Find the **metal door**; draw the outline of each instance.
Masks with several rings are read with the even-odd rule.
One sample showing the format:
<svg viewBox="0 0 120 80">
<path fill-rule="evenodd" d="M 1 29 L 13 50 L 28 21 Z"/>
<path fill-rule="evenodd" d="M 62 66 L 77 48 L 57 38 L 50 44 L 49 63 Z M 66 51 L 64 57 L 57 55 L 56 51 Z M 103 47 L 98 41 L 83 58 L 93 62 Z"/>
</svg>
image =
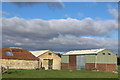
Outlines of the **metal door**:
<svg viewBox="0 0 120 80">
<path fill-rule="evenodd" d="M 76 58 L 77 67 L 76 65 L 77 70 L 84 70 L 85 68 L 85 56 L 83 55 L 78 55 Z"/>
</svg>

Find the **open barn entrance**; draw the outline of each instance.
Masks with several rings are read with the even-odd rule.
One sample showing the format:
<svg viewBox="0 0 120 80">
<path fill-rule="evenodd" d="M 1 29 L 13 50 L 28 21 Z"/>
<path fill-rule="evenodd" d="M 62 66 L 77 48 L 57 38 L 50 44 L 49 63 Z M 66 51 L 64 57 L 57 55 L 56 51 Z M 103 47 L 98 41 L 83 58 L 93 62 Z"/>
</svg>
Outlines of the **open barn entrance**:
<svg viewBox="0 0 120 80">
<path fill-rule="evenodd" d="M 53 63 L 53 59 L 48 59 L 48 69 L 52 69 Z"/>
<path fill-rule="evenodd" d="M 77 67 L 76 65 L 77 70 L 84 70 L 85 68 L 85 56 L 83 55 L 80 55 L 76 56 L 76 61 Z"/>
<path fill-rule="evenodd" d="M 53 69 L 53 59 L 44 59 L 43 63 L 42 64 L 46 71 L 48 69 Z"/>
</svg>

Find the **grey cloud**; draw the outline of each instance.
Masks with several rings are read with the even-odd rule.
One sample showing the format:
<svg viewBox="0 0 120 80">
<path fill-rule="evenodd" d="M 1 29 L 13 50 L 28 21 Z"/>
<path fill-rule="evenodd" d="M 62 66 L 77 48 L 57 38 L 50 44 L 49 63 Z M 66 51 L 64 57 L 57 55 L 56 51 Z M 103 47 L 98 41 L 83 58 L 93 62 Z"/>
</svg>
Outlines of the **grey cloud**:
<svg viewBox="0 0 120 80">
<path fill-rule="evenodd" d="M 64 52 L 71 50 L 86 49 L 106 48 L 111 50 L 117 52 L 118 48 L 118 42 L 117 40 L 113 40 L 99 39 L 88 37 L 78 37 L 71 35 L 60 35 L 57 37 L 51 38 L 53 39 L 44 40 L 40 40 L 36 37 L 35 39 L 29 38 L 16 37 L 16 38 L 10 36 L 6 36 L 6 38 L 4 34 L 3 40 L 4 38 L 3 43 L 3 45 L 6 46 L 14 46 L 30 49 L 48 49 L 56 51 L 66 51 Z"/>
<path fill-rule="evenodd" d="M 14 4 L 19 7 L 24 7 L 31 6 L 38 5 L 41 4 L 39 5 L 45 4 L 50 8 L 63 8 L 64 7 L 63 3 L 58 0 L 55 0 L 55 2 L 11 2 Z"/>
<path fill-rule="evenodd" d="M 54 44 L 60 44 L 64 46 L 66 45 L 70 47 L 70 46 L 73 47 L 74 46 L 80 48 L 85 48 L 83 49 L 88 48 L 104 48 L 115 49 L 113 48 L 117 49 L 118 47 L 118 41 L 116 40 L 117 41 L 113 40 L 109 40 L 102 38 L 104 39 L 99 39 L 88 37 L 78 37 L 70 35 L 64 35 L 66 36 L 61 35 L 57 37 L 49 40 L 49 42 L 53 43 Z"/>
<path fill-rule="evenodd" d="M 117 50 L 117 41 L 114 40 L 98 39 L 87 37 L 81 37 L 84 36 L 101 36 L 101 37 L 105 36 L 106 33 L 111 33 L 112 30 L 118 30 L 117 23 L 115 20 L 105 20 L 107 21 L 97 20 L 97 21 L 90 18 L 86 18 L 82 20 L 72 19 L 73 18 L 63 19 L 57 19 L 49 20 L 35 19 L 27 20 L 22 18 L 14 17 L 12 18 L 3 18 L 2 23 L 3 23 L 2 28 L 3 35 L 2 38 L 3 41 L 2 42 L 3 46 L 16 46 L 24 48 L 33 49 L 49 49 L 59 51 L 65 51 L 73 49 L 81 49 L 100 48 L 106 48 L 110 49 Z"/>
</svg>

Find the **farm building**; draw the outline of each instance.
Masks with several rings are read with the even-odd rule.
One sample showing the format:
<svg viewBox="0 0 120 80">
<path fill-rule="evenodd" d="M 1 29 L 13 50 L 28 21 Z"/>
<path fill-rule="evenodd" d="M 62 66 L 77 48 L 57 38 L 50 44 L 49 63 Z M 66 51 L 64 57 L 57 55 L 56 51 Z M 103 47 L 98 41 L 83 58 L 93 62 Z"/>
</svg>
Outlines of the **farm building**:
<svg viewBox="0 0 120 80">
<path fill-rule="evenodd" d="M 36 69 L 38 66 L 38 60 L 40 59 L 37 58 L 28 51 L 29 50 L 18 48 L 0 48 L 1 52 L 1 54 L 0 52 L 1 56 L 0 60 L 1 66 L 8 67 L 10 69 Z"/>
<path fill-rule="evenodd" d="M 80 50 L 72 51 L 65 53 L 61 56 L 62 61 L 61 68 L 64 69 L 72 69 L 83 70 L 81 69 L 89 70 L 93 70 L 103 72 L 112 72 L 116 71 L 117 67 L 117 58 L 116 54 L 115 54 L 107 49 L 92 49 L 90 50 Z"/>
<path fill-rule="evenodd" d="M 39 67 L 41 68 L 45 68 L 45 70 L 50 69 L 55 69 L 60 70 L 61 68 L 61 59 L 58 55 L 53 52 L 49 50 L 41 50 L 39 51 L 31 51 L 31 53 L 35 56 L 39 58 L 39 65 L 40 63 Z"/>
</svg>

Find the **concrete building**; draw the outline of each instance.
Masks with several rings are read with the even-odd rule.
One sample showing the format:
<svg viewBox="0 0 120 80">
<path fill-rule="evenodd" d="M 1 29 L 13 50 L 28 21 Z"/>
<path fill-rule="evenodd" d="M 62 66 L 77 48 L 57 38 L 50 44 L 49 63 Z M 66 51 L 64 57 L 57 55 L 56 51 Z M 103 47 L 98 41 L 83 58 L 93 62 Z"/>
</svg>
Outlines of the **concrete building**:
<svg viewBox="0 0 120 80">
<path fill-rule="evenodd" d="M 37 51 L 30 51 L 33 55 L 39 58 L 39 68 L 45 68 L 45 70 L 50 69 L 60 70 L 61 68 L 61 59 L 58 55 L 53 52 L 49 50 L 41 50 Z"/>
<path fill-rule="evenodd" d="M 28 51 L 29 50 L 18 48 L 0 48 L 0 52 L 1 56 L 0 54 L 1 58 L 0 56 L 0 62 L 1 66 L 8 67 L 10 69 L 34 69 L 38 68 L 38 60 L 40 59 L 37 58 Z"/>
<path fill-rule="evenodd" d="M 82 69 L 89 70 L 93 70 L 103 72 L 115 72 L 117 69 L 117 58 L 116 54 L 115 54 L 107 49 L 93 49 L 91 50 L 80 50 L 70 51 L 68 52 L 63 54 L 61 58 L 62 60 L 61 68 L 64 69 L 71 69 L 84 70 Z"/>
</svg>

